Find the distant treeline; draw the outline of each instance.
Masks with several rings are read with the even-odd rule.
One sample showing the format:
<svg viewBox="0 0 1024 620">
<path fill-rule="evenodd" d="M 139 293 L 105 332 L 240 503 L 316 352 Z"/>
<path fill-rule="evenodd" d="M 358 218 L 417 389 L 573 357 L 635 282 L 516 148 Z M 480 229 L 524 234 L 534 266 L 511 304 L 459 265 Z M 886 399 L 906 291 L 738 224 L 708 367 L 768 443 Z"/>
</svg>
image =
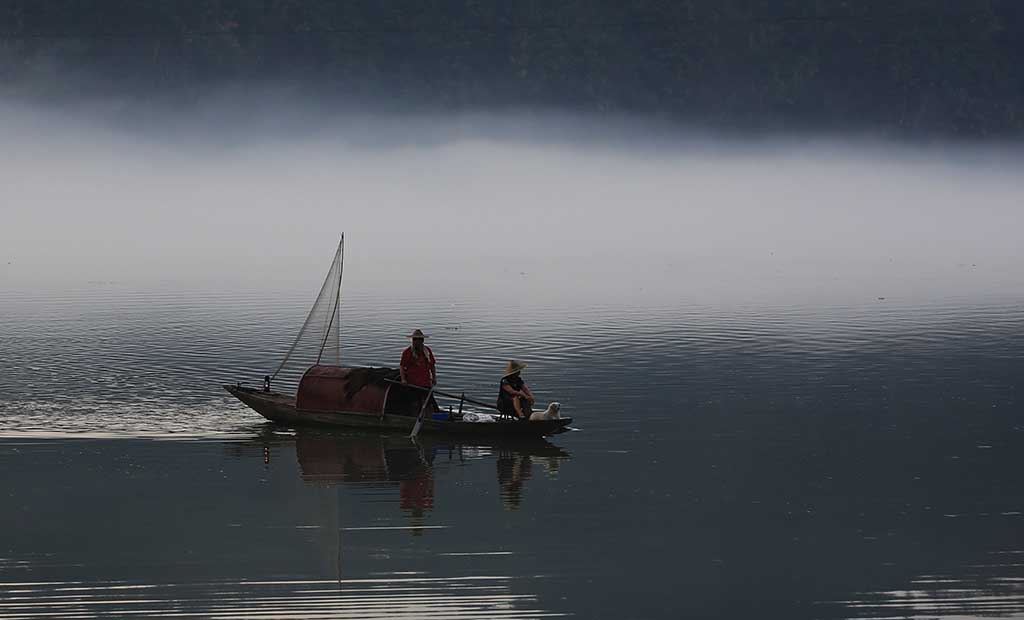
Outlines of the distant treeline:
<svg viewBox="0 0 1024 620">
<path fill-rule="evenodd" d="M 542 106 L 614 114 L 634 114 L 730 128 L 849 128 L 911 134 L 937 133 L 974 137 L 1024 135 L 1024 3 L 1020 0 L 562 0 L 4 0 L 0 5 L 0 89 L 9 96 L 54 98 L 107 94 L 199 101 L 211 86 L 283 83 L 319 100 L 368 101 L 397 108 L 476 109 L 500 106 Z"/>
</svg>

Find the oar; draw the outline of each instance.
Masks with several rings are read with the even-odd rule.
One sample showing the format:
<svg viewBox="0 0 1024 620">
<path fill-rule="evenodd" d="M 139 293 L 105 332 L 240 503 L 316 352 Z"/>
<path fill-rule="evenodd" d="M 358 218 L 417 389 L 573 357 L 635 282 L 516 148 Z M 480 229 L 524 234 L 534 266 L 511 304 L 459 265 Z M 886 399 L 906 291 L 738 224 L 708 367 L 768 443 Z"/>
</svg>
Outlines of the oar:
<svg viewBox="0 0 1024 620">
<path fill-rule="evenodd" d="M 431 387 L 427 394 L 409 438 L 416 438 L 421 427 L 423 416 L 428 404 L 431 402 L 432 392 L 433 394 L 435 388 Z"/>
<path fill-rule="evenodd" d="M 490 409 L 496 409 L 496 406 L 492 403 L 487 403 L 464 397 L 464 396 L 442 391 L 434 388 L 429 388 L 435 393 L 447 397 L 455 399 L 461 399 L 468 403 L 483 407 Z M 387 382 L 408 387 L 408 388 L 423 391 L 428 391 L 428 388 L 405 383 L 391 379 L 385 379 Z"/>
</svg>

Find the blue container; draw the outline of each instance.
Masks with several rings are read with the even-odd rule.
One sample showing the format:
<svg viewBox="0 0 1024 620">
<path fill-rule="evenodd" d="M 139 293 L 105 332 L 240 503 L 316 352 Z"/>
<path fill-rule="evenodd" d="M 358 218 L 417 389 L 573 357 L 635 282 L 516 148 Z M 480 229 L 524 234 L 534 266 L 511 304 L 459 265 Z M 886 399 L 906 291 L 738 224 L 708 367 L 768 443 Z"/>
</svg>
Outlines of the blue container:
<svg viewBox="0 0 1024 620">
<path fill-rule="evenodd" d="M 447 413 L 433 413 L 431 417 L 435 420 L 442 421 L 448 421 L 449 419 L 449 414 Z"/>
</svg>

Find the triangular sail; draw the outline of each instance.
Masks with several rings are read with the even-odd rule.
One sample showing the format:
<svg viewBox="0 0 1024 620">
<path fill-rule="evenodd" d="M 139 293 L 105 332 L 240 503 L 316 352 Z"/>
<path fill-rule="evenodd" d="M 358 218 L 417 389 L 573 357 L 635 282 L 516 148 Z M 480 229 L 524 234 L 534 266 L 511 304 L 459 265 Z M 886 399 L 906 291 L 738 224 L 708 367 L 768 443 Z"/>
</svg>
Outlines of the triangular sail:
<svg viewBox="0 0 1024 620">
<path fill-rule="evenodd" d="M 281 387 L 294 389 L 297 385 L 298 380 L 308 367 L 315 364 L 340 365 L 340 323 L 341 295 L 344 255 L 344 235 L 342 235 L 335 255 L 319 293 L 301 329 L 280 364 L 271 376 L 276 388 Z"/>
</svg>

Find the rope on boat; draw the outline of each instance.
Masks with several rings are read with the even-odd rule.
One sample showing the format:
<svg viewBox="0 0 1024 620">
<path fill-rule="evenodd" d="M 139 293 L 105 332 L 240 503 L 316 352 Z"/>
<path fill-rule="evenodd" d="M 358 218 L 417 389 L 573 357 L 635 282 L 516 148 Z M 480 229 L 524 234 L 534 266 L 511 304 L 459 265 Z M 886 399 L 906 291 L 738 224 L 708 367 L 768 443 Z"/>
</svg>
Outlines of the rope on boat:
<svg viewBox="0 0 1024 620">
<path fill-rule="evenodd" d="M 341 278 L 343 269 L 344 235 L 342 235 L 336 254 L 319 293 L 297 336 L 289 348 L 281 362 L 271 376 L 271 380 L 276 379 L 293 355 L 311 326 L 319 316 L 324 305 L 329 299 L 332 303 L 330 314 L 326 317 L 328 322 L 324 329 L 322 337 L 318 334 L 316 342 L 318 346 L 316 358 L 318 364 L 326 347 L 332 327 L 338 332 L 339 327 L 336 319 L 339 314 Z M 338 350 L 336 357 L 340 361 L 340 332 L 337 341 Z"/>
</svg>

